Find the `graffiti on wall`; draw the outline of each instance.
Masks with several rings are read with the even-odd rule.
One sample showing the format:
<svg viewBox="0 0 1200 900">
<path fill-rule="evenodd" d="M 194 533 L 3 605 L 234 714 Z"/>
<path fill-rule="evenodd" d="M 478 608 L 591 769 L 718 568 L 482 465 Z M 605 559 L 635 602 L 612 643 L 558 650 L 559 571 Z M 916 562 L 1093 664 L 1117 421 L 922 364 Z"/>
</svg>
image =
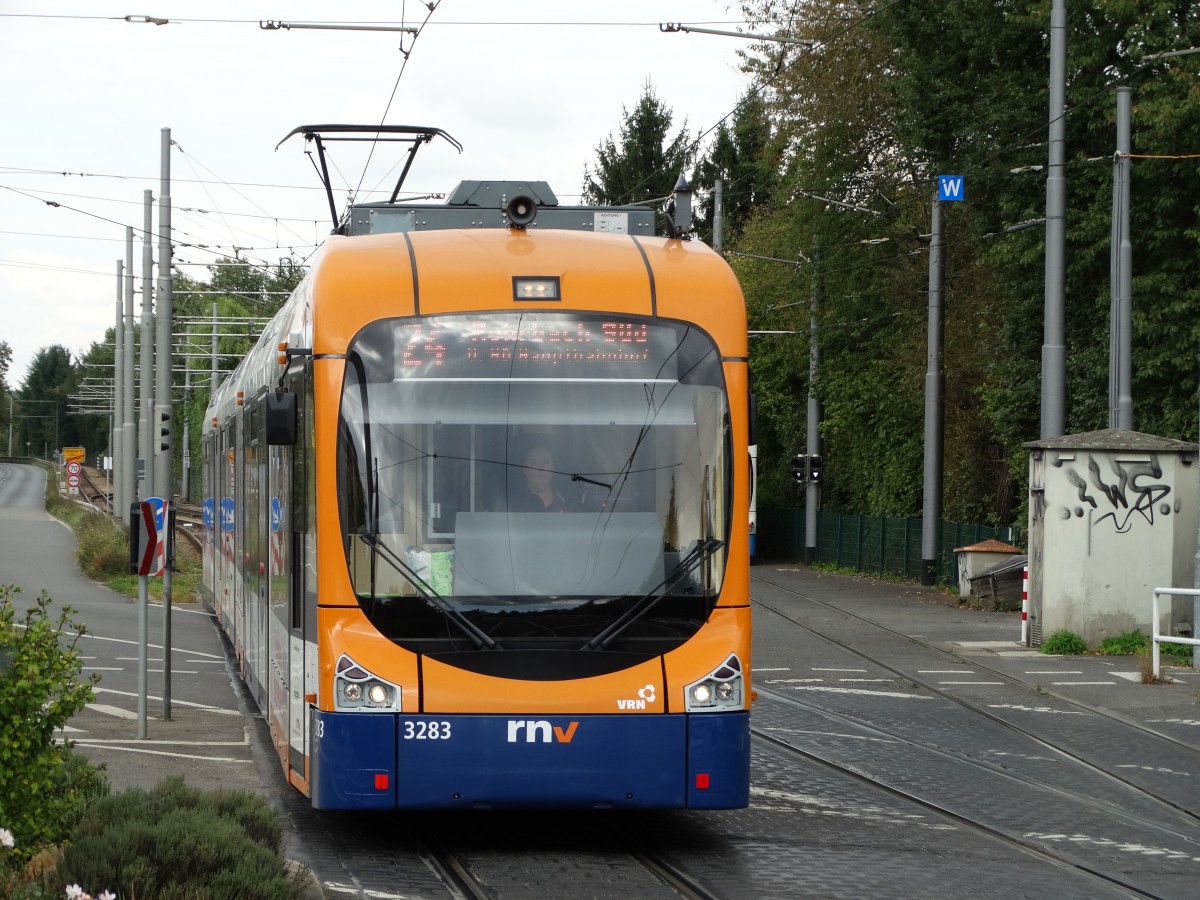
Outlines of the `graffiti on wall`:
<svg viewBox="0 0 1200 900">
<path fill-rule="evenodd" d="M 1172 492 L 1171 486 L 1162 481 L 1163 471 L 1156 454 L 1151 454 L 1149 462 L 1122 461 L 1111 457 L 1097 457 L 1089 454 L 1087 460 L 1087 477 L 1083 476 L 1074 466 L 1068 465 L 1064 473 L 1076 492 L 1079 503 L 1073 507 L 1064 507 L 1060 514 L 1063 518 L 1084 517 L 1089 508 L 1099 514 L 1091 517 L 1093 528 L 1109 521 L 1118 534 L 1128 533 L 1137 521 L 1143 520 L 1153 527 L 1156 515 L 1165 516 L 1178 511 L 1178 496 L 1175 506 L 1167 499 Z M 1105 463 L 1108 472 L 1101 472 L 1101 462 Z"/>
</svg>

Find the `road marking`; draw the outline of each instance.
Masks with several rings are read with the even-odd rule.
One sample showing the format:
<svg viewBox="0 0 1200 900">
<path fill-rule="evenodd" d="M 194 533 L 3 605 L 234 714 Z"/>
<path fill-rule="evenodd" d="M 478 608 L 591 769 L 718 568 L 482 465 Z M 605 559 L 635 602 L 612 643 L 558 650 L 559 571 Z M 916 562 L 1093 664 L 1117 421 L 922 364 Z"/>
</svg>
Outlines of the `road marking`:
<svg viewBox="0 0 1200 900">
<path fill-rule="evenodd" d="M 759 672 L 789 671 L 791 671 L 790 667 L 780 667 L 770 668 L 758 667 L 754 667 L 754 671 Z"/>
<path fill-rule="evenodd" d="M 922 699 L 932 699 L 932 697 L 923 695 L 894 692 L 869 690 L 818 685 L 797 685 L 792 689 L 800 691 L 805 690 L 862 695 L 885 698 Z"/>
<path fill-rule="evenodd" d="M 249 746 L 249 740 L 248 736 L 241 741 L 186 741 L 164 740 L 130 739 L 84 739 L 89 744 L 125 744 L 150 745 L 185 746 Z"/>
<path fill-rule="evenodd" d="M 80 669 L 85 672 L 121 671 L 125 671 L 125 667 L 114 667 L 92 666 L 85 666 Z"/>
<path fill-rule="evenodd" d="M 768 726 L 765 730 L 776 733 L 812 735 L 870 742 L 892 744 L 899 743 L 896 740 L 865 735 L 859 735 L 808 729 L 800 729 L 772 726 Z"/>
<path fill-rule="evenodd" d="M 1086 713 L 1079 711 L 1074 711 L 1060 710 L 1048 707 L 1032 707 L 1016 704 L 990 704 L 988 708 L 999 709 L 1009 709 L 1019 711 L 1023 711 L 1045 713 L 1050 713 L 1058 715 L 1085 715 Z"/>
<path fill-rule="evenodd" d="M 137 753 L 212 762 L 253 763 L 253 759 L 230 757 L 222 757 L 179 753 L 130 747 L 119 747 L 111 745 L 105 745 L 85 739 L 81 739 L 76 742 L 76 746 L 98 750 L 111 750 L 124 752 Z"/>
<path fill-rule="evenodd" d="M 216 707 L 210 705 L 172 699 L 172 705 L 184 706 L 224 715 L 242 716 L 240 711 Z M 105 688 L 97 687 L 93 689 L 96 694 L 106 693 L 129 697 L 137 697 L 138 693 Z M 161 696 L 149 695 L 147 699 L 161 701 Z"/>
<path fill-rule="evenodd" d="M 108 715 L 125 719 L 133 719 L 137 718 L 138 714 L 122 708 L 106 704 L 90 703 L 85 708 Z"/>
<path fill-rule="evenodd" d="M 939 681 L 939 685 L 1003 685 L 1005 682 L 997 681 Z"/>
<path fill-rule="evenodd" d="M 762 809 L 787 809 L 793 812 L 800 812 L 822 816 L 911 825 L 934 830 L 955 830 L 956 826 L 931 822 L 921 814 L 899 812 L 881 807 L 832 800 L 828 798 L 786 791 L 756 787 L 752 785 L 750 789 L 754 807 Z M 770 805 L 770 801 L 780 801 L 789 805 L 781 807 Z"/>
<path fill-rule="evenodd" d="M 1118 764 L 1115 768 L 1133 769 L 1171 775 L 1178 775 L 1187 777 L 1191 777 L 1191 773 L 1174 770 L 1164 767 L 1159 767 L 1130 764 Z"/>
<path fill-rule="evenodd" d="M 812 667 L 812 671 L 837 672 L 867 673 L 867 670 L 855 668 L 836 668 L 816 667 Z"/>
<path fill-rule="evenodd" d="M 1173 718 L 1167 718 L 1169 719 L 1153 720 L 1148 720 L 1152 723 L 1156 723 L 1178 724 L 1192 726 L 1200 726 L 1200 720 Z"/>
<path fill-rule="evenodd" d="M 1081 675 L 1084 673 L 1080 670 L 1026 670 L 1024 674 L 1031 675 Z"/>
<path fill-rule="evenodd" d="M 1078 686 L 1101 685 L 1113 685 L 1118 682 L 1112 681 L 1056 681 L 1050 683 L 1055 686 Z"/>
<path fill-rule="evenodd" d="M 1076 844 L 1086 844 L 1114 849 L 1122 852 L 1154 857 L 1164 857 L 1175 860 L 1188 860 L 1200 863 L 1200 858 L 1187 852 L 1149 846 L 1141 844 L 1094 837 L 1080 834 L 1072 834 L 1028 832 L 1024 837 L 1045 842 L 1067 841 Z"/>
<path fill-rule="evenodd" d="M 802 683 L 806 684 L 817 683 L 821 683 L 825 679 L 819 678 L 802 678 L 780 679 L 767 679 L 766 684 L 787 684 Z"/>
<path fill-rule="evenodd" d="M 191 649 L 177 647 L 173 647 L 171 652 L 184 653 L 204 658 L 224 660 L 224 655 Z M 139 646 L 139 641 L 135 640 L 100 636 L 89 633 L 81 636 L 84 639 L 105 641 L 124 644 L 132 646 Z M 161 652 L 163 648 L 160 644 L 147 643 L 147 647 Z"/>
<path fill-rule="evenodd" d="M 356 897 L 363 897 L 372 900 L 412 900 L 413 894 L 395 894 L 377 890 L 365 889 L 352 885 L 347 885 L 326 880 L 322 885 L 323 889 L 331 893 L 352 895 Z"/>
<path fill-rule="evenodd" d="M 974 670 L 956 669 L 954 670 L 918 670 L 918 674 L 954 674 L 969 675 L 976 674 Z"/>
<path fill-rule="evenodd" d="M 849 683 L 894 683 L 896 679 L 888 678 L 840 678 L 838 682 Z"/>
</svg>

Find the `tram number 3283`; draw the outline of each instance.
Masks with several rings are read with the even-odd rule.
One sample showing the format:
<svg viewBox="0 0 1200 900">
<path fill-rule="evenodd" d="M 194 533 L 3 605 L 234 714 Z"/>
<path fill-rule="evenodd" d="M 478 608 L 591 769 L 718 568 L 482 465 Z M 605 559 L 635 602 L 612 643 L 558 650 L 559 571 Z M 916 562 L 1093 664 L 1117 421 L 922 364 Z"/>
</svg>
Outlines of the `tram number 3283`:
<svg viewBox="0 0 1200 900">
<path fill-rule="evenodd" d="M 452 731 L 451 723 L 447 721 L 418 721 L 406 720 L 401 723 L 403 727 L 402 738 L 406 740 L 450 740 Z"/>
</svg>

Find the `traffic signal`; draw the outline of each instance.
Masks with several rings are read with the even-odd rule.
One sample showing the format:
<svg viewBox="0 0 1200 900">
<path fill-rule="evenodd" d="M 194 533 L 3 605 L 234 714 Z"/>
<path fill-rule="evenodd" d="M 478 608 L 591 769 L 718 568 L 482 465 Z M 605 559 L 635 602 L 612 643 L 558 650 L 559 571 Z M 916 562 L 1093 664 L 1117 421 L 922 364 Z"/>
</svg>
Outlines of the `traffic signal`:
<svg viewBox="0 0 1200 900">
<path fill-rule="evenodd" d="M 822 457 L 818 455 L 811 455 L 809 459 L 808 477 L 810 482 L 817 484 L 821 483 L 822 471 Z"/>
<path fill-rule="evenodd" d="M 806 463 L 807 457 L 802 454 L 796 454 L 793 459 L 791 468 L 794 479 L 796 483 L 801 484 L 805 482 L 806 476 Z"/>
<path fill-rule="evenodd" d="M 172 449 L 171 438 L 171 420 L 172 416 L 171 412 L 164 410 L 160 410 L 158 414 L 160 437 L 160 451 L 169 451 Z"/>
</svg>

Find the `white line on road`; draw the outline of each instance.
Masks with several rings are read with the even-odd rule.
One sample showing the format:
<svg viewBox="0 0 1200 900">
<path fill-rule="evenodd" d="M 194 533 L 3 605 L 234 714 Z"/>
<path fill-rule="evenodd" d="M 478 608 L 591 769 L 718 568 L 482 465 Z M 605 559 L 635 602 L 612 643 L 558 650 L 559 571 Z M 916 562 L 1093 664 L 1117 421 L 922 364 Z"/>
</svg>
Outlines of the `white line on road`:
<svg viewBox="0 0 1200 900">
<path fill-rule="evenodd" d="M 940 681 L 939 684 L 944 685 L 1003 685 L 1005 682 L 997 681 Z"/>
<path fill-rule="evenodd" d="M 1055 686 L 1077 686 L 1100 685 L 1113 685 L 1118 682 L 1112 681 L 1056 681 L 1050 683 Z"/>
<path fill-rule="evenodd" d="M 212 762 L 253 763 L 252 759 L 186 754 L 130 747 L 120 747 L 109 745 L 104 745 L 84 739 L 76 740 L 76 746 L 100 750 L 112 750 L 124 752 L 139 753 Z"/>
<path fill-rule="evenodd" d="M 918 674 L 944 674 L 967 675 L 971 675 L 975 674 L 974 670 L 954 669 L 956 670 L 918 670 Z"/>
<path fill-rule="evenodd" d="M 804 690 L 863 695 L 885 698 L 924 699 L 933 699 L 928 696 L 904 693 L 828 686 L 808 685 L 797 685 L 792 688 L 799 691 Z"/>
<path fill-rule="evenodd" d="M 124 719 L 136 719 L 138 714 L 122 708 L 106 704 L 92 703 L 87 705 L 87 709 Z"/>
<path fill-rule="evenodd" d="M 1084 673 L 1080 670 L 1026 670 L 1025 674 L 1030 675 L 1081 675 Z"/>
<path fill-rule="evenodd" d="M 839 668 L 817 667 L 812 667 L 812 671 L 837 672 L 867 673 L 867 670 L 855 668 Z"/>
<path fill-rule="evenodd" d="M 172 699 L 172 705 L 185 706 L 219 714 L 241 716 L 240 711 L 216 707 L 210 705 Z M 97 687 L 93 691 L 98 694 L 105 693 L 129 697 L 137 697 L 138 693 L 105 688 Z M 148 695 L 149 700 L 162 701 L 161 696 Z"/>
<path fill-rule="evenodd" d="M 753 668 L 755 672 L 763 672 L 786 671 L 791 671 L 791 667 L 777 667 L 771 668 L 757 667 L 757 666 Z"/>
</svg>

